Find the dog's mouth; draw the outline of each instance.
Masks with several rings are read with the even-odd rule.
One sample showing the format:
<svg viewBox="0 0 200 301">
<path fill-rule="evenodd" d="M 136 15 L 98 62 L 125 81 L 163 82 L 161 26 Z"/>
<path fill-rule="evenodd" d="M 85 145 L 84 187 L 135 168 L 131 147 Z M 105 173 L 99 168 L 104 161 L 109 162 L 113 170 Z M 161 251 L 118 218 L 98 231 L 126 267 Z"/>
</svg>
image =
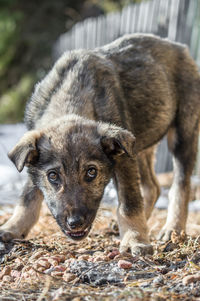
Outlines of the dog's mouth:
<svg viewBox="0 0 200 301">
<path fill-rule="evenodd" d="M 90 225 L 87 229 L 80 231 L 74 231 L 64 230 L 64 233 L 70 238 L 74 240 L 81 240 L 85 238 L 88 234 L 91 228 L 91 227 Z"/>
</svg>

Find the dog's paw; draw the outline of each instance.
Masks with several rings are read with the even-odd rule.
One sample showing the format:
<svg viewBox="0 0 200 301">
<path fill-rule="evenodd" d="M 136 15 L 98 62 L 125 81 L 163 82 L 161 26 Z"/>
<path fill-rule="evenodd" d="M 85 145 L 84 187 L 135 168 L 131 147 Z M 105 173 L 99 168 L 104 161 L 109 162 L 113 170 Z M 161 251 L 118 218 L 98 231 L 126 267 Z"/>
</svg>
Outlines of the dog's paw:
<svg viewBox="0 0 200 301">
<path fill-rule="evenodd" d="M 144 256 L 150 254 L 148 255 L 152 255 L 153 253 L 153 248 L 151 244 L 138 243 L 138 244 L 131 246 L 131 251 L 132 255 L 139 255 Z"/>
<path fill-rule="evenodd" d="M 165 242 L 169 241 L 171 239 L 171 235 L 173 231 L 173 229 L 167 229 L 163 228 L 159 233 L 157 237 L 157 239 L 162 241 Z"/>
<path fill-rule="evenodd" d="M 174 241 L 173 240 L 176 238 L 173 236 L 179 237 L 179 240 L 184 240 L 185 236 L 186 236 L 185 231 L 181 229 L 181 228 L 180 226 L 177 230 L 177 227 L 172 228 L 164 227 L 159 233 L 157 239 L 162 241 L 166 242 L 170 240 Z"/>
<path fill-rule="evenodd" d="M 8 230 L 5 230 L 0 228 L 0 241 L 4 242 L 8 242 L 16 238 L 18 238 L 16 234 Z"/>
<path fill-rule="evenodd" d="M 132 255 L 134 256 L 137 255 L 144 256 L 150 254 L 148 255 L 152 255 L 153 253 L 153 248 L 151 244 L 145 243 L 134 241 L 135 242 L 131 241 L 130 240 L 128 244 L 123 243 L 123 240 L 120 245 L 120 253 L 124 253 L 130 250 Z"/>
</svg>

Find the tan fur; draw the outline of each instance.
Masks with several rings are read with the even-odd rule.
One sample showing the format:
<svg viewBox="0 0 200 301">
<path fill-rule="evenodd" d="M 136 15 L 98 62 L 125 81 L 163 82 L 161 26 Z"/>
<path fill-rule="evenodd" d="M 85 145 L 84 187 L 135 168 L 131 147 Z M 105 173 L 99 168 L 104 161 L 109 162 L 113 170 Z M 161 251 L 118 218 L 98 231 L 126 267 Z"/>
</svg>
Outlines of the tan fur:
<svg viewBox="0 0 200 301">
<path fill-rule="evenodd" d="M 18 239 L 24 238 L 26 237 L 30 230 L 37 221 L 38 220 L 42 202 L 43 198 L 43 196 L 39 190 L 38 191 L 35 196 L 35 199 L 31 202 L 30 206 L 24 206 L 23 202 L 22 204 L 19 203 L 15 208 L 12 217 L 3 225 L 2 225 L 0 229 L 2 233 L 1 232 L 1 237 L 4 241 L 8 241 L 14 238 L 20 238 Z"/>
<path fill-rule="evenodd" d="M 109 181 L 113 178 L 118 194 L 119 204 L 118 215 L 121 238 L 121 251 L 131 249 L 132 254 L 141 254 L 152 253 L 152 248 L 149 244 L 146 220 L 150 215 L 159 193 L 159 187 L 154 171 L 154 149 L 158 142 L 168 133 L 168 143 L 174 158 L 174 179 L 169 196 L 170 202 L 167 221 L 159 237 L 165 240 L 169 239 L 173 230 L 181 231 L 185 228 L 190 188 L 190 179 L 196 158 L 200 113 L 200 78 L 198 69 L 185 46 L 151 35 L 134 34 L 125 36 L 108 45 L 92 50 L 79 50 L 66 53 L 57 61 L 52 69 L 37 86 L 26 108 L 25 121 L 30 132 L 25 135 L 9 155 L 20 172 L 26 164 L 28 168 L 29 179 L 13 217 L 0 230 L 0 236 L 4 240 L 7 233 L 11 233 L 10 237 L 19 237 L 26 234 L 37 218 L 40 205 L 35 199 L 44 199 L 56 220 L 67 237 L 77 240 L 86 237 L 95 218 L 105 188 Z M 31 221 L 30 214 L 32 209 L 36 211 L 35 216 Z"/>
</svg>

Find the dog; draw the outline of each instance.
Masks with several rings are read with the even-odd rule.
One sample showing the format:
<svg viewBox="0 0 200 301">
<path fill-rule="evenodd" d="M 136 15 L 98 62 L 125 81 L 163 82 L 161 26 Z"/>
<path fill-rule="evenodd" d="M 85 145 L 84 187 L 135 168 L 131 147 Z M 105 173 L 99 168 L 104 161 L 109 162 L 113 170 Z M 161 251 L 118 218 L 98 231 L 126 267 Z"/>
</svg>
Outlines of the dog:
<svg viewBox="0 0 200 301">
<path fill-rule="evenodd" d="M 78 241 L 86 237 L 90 230 L 107 184 L 112 178 L 117 189 L 119 203 L 117 213 L 121 240 L 120 252 L 131 250 L 132 254 L 149 254 L 153 250 L 148 237 L 147 220 L 159 195 L 159 186 L 153 169 L 155 146 L 167 134 L 169 148 L 173 154 L 174 176 L 173 183 L 169 193 L 169 205 L 166 223 L 160 233 L 159 238 L 165 240 L 170 239 L 173 230 L 180 232 L 185 229 L 190 189 L 190 178 L 195 162 L 199 129 L 200 107 L 200 80 L 198 69 L 190 55 L 186 46 L 153 35 L 131 34 L 118 39 L 110 44 L 91 50 L 76 50 L 64 53 L 43 80 L 37 84 L 31 98 L 27 104 L 25 112 L 25 121 L 28 131 L 8 155 L 20 173 L 26 165 L 28 169 L 28 179 L 19 202 L 14 211 L 13 215 L 0 229 L 1 240 L 5 242 L 17 238 L 24 238 L 38 219 L 41 204 L 44 199 L 57 222 L 66 236 L 73 240 Z"/>
</svg>

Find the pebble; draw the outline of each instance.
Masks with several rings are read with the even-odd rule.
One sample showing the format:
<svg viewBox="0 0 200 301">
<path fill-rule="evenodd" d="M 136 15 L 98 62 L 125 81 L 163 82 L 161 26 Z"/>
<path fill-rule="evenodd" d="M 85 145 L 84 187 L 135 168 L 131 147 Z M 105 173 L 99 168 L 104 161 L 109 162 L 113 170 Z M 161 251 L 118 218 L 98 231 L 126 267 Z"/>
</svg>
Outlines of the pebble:
<svg viewBox="0 0 200 301">
<path fill-rule="evenodd" d="M 49 258 L 48 261 L 51 265 L 52 266 L 54 267 L 58 265 L 59 262 L 56 260 L 52 258 Z"/>
<path fill-rule="evenodd" d="M 63 262 L 65 261 L 66 257 L 63 255 L 56 255 L 52 256 L 48 259 L 51 259 L 57 261 L 58 263 Z"/>
<path fill-rule="evenodd" d="M 11 274 L 10 272 L 11 277 L 15 278 L 19 278 L 21 276 L 21 272 L 17 270 L 11 270 Z"/>
<path fill-rule="evenodd" d="M 1 280 L 4 276 L 9 275 L 10 275 L 11 270 L 10 266 L 5 266 L 1 272 L 0 273 L 0 278 Z"/>
<path fill-rule="evenodd" d="M 12 282 L 13 280 L 13 279 L 10 275 L 7 275 L 3 276 L 3 280 L 2 278 L 3 282 Z"/>
<path fill-rule="evenodd" d="M 123 260 L 119 260 L 118 263 L 118 267 L 121 268 L 126 269 L 130 269 L 132 267 L 132 263 L 129 261 Z"/>
<path fill-rule="evenodd" d="M 67 273 L 67 272 L 63 274 L 63 280 L 67 282 L 69 282 L 75 279 L 76 277 L 77 276 L 71 273 Z"/>
<path fill-rule="evenodd" d="M 78 260 L 89 260 L 91 256 L 89 255 L 88 255 L 84 254 L 86 255 L 82 255 L 78 257 Z"/>
<path fill-rule="evenodd" d="M 82 248 L 78 249 L 78 252 L 81 253 L 85 253 L 86 251 L 86 249 L 85 248 Z"/>
<path fill-rule="evenodd" d="M 46 258 L 41 258 L 43 259 L 39 259 L 36 263 L 36 269 L 39 269 L 37 268 L 42 267 L 46 269 L 50 268 L 51 264 L 49 262 Z"/>
<path fill-rule="evenodd" d="M 107 254 L 109 255 L 107 255 L 109 259 L 113 259 L 118 255 L 120 254 L 118 249 L 114 250 L 113 250 L 109 253 Z"/>
<path fill-rule="evenodd" d="M 107 261 L 109 261 L 110 260 L 108 256 L 103 255 L 101 256 L 97 256 L 93 258 L 94 259 L 90 261 L 94 262 Z"/>
<path fill-rule="evenodd" d="M 44 272 L 46 269 L 46 268 L 42 266 L 39 266 L 36 268 L 35 269 L 40 272 Z"/>
<path fill-rule="evenodd" d="M 58 265 L 60 266 L 56 266 L 54 267 L 54 271 L 58 271 L 63 272 L 67 269 L 66 268 L 65 266 Z"/>
<path fill-rule="evenodd" d="M 200 280 L 200 273 L 195 273 L 197 274 L 189 275 L 185 276 L 182 281 L 183 285 L 186 285 Z"/>
<path fill-rule="evenodd" d="M 51 276 L 58 277 L 63 276 L 64 272 L 60 271 L 53 271 L 52 273 L 51 271 Z"/>
<path fill-rule="evenodd" d="M 32 262 L 41 257 L 46 253 L 43 251 L 38 251 L 34 253 L 30 258 L 30 262 Z"/>
</svg>

